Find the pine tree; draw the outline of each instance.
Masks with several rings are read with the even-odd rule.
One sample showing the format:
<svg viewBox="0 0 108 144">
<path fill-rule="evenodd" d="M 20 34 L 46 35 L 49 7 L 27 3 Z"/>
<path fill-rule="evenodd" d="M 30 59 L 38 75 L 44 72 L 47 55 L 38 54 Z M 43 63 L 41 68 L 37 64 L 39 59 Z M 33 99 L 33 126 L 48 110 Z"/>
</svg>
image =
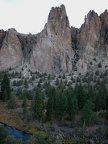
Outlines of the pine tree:
<svg viewBox="0 0 108 144">
<path fill-rule="evenodd" d="M 7 74 L 5 73 L 3 77 L 3 79 L 1 83 L 1 98 L 3 101 L 7 101 L 10 97 L 11 94 L 10 81 Z"/>
<path fill-rule="evenodd" d="M 8 109 L 15 109 L 16 107 L 15 94 L 14 92 L 11 92 L 11 95 L 9 100 L 8 101 L 8 106 L 7 104 Z"/>
<path fill-rule="evenodd" d="M 40 121 L 41 120 L 42 120 L 43 115 L 44 103 L 43 98 L 43 94 L 40 88 L 37 87 L 36 92 L 35 99 L 34 97 L 34 102 L 32 102 L 33 106 L 32 109 L 33 107 L 33 114 L 34 118 L 35 118 Z"/>
<path fill-rule="evenodd" d="M 26 78 L 24 82 L 25 88 L 28 88 L 28 83 Z"/>
<path fill-rule="evenodd" d="M 27 118 L 27 100 L 26 93 L 24 93 L 23 98 L 22 109 L 23 107 L 23 114 L 24 118 L 28 119 Z"/>
<path fill-rule="evenodd" d="M 61 90 L 57 90 L 56 101 L 55 113 L 58 118 L 63 121 L 66 119 L 67 115 L 67 106 L 68 102 L 67 104 L 67 98 L 66 94 L 62 91 Z"/>
<path fill-rule="evenodd" d="M 91 121 L 92 116 L 94 107 L 94 103 L 90 100 L 87 100 L 87 102 L 83 108 L 82 111 L 82 125 L 89 125 Z"/>
<path fill-rule="evenodd" d="M 83 107 L 85 103 L 85 92 L 83 86 L 81 84 L 79 85 L 76 84 L 74 91 L 76 98 L 77 96 L 79 110 L 81 110 Z"/>
<path fill-rule="evenodd" d="M 67 116 L 67 109 L 68 105 L 67 96 L 64 94 L 63 93 L 60 97 L 60 103 L 59 107 L 60 113 L 60 118 L 63 122 L 66 118 Z"/>
<path fill-rule="evenodd" d="M 95 102 L 96 108 L 97 111 L 101 110 L 105 110 L 107 106 L 106 103 L 108 94 L 107 93 L 107 89 L 103 81 L 102 81 L 99 86 L 97 90 L 96 101 L 95 99 L 96 104 Z"/>
<path fill-rule="evenodd" d="M 54 112 L 54 102 L 53 97 L 54 96 L 50 95 L 47 103 L 47 107 L 46 110 L 47 108 L 47 113 L 46 113 L 48 120 L 51 120 L 52 118 L 52 116 Z"/>
<path fill-rule="evenodd" d="M 68 95 L 67 93 L 68 99 L 68 108 L 67 112 L 70 119 L 73 120 L 74 120 L 75 116 L 75 114 L 76 114 L 78 110 L 78 106 L 77 99 L 73 92 L 73 90 L 69 91 L 68 89 Z"/>
</svg>

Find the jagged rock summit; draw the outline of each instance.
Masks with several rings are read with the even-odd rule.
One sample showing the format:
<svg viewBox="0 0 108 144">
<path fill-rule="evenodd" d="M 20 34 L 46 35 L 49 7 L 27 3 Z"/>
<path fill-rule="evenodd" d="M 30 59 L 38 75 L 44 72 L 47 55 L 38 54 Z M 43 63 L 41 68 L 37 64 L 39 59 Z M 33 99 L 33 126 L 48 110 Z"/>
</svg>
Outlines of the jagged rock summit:
<svg viewBox="0 0 108 144">
<path fill-rule="evenodd" d="M 30 59 L 30 63 L 32 70 L 36 70 L 40 72 L 55 73 L 62 73 L 71 72 L 72 70 L 72 64 L 71 59 L 74 53 L 72 48 L 71 47 L 71 29 L 69 25 L 68 17 L 67 17 L 64 5 L 61 5 L 61 7 L 52 8 L 48 17 L 48 21 L 45 26 L 43 31 L 39 34 L 38 34 L 36 38 L 37 40 L 37 44 L 34 45 L 31 58 Z"/>
<path fill-rule="evenodd" d="M 72 70 L 72 66 L 71 57 L 72 59 L 74 53 L 72 48 L 71 47 L 71 27 L 70 29 L 68 18 L 66 14 L 65 6 L 61 4 L 61 7 L 58 7 L 52 8 L 48 17 L 48 22 L 46 23 L 44 28 L 39 34 L 35 35 L 30 35 L 32 34 L 27 35 L 21 34 L 16 31 L 17 30 L 11 29 L 6 32 L 2 31 L 0 33 L 0 42 L 1 46 L 0 51 L 0 71 L 9 69 L 10 67 L 13 68 L 18 67 L 27 63 L 32 71 L 46 72 L 49 73 L 53 74 L 58 73 L 62 73 L 71 72 Z"/>
<path fill-rule="evenodd" d="M 14 69 L 22 67 L 21 68 L 26 66 L 26 69 L 34 72 L 37 71 L 42 73 L 46 72 L 51 74 L 70 73 L 73 71 L 77 71 L 79 73 L 85 73 L 88 71 L 104 70 L 108 69 L 108 12 L 107 10 L 99 16 L 94 11 L 90 11 L 85 17 L 85 21 L 82 25 L 80 29 L 75 28 L 70 26 L 67 14 L 66 13 L 65 6 L 61 5 L 60 7 L 52 7 L 52 8 L 48 16 L 48 20 L 43 29 L 40 33 L 34 35 L 30 34 L 27 35 L 19 33 L 14 29 L 9 29 L 8 31 L 0 30 L 0 71 L 8 70 L 10 67 Z"/>
<path fill-rule="evenodd" d="M 72 38 L 74 41 L 72 42 L 75 48 L 76 49 L 78 50 L 77 53 L 79 55 L 79 59 L 76 65 L 78 72 L 84 73 L 88 71 L 103 70 L 104 70 L 108 69 L 108 12 L 106 9 L 105 12 L 99 16 L 98 15 L 98 14 L 93 11 L 90 11 L 85 18 L 85 22 L 84 23 L 81 27 L 82 28 L 78 29 L 72 28 Z"/>
</svg>

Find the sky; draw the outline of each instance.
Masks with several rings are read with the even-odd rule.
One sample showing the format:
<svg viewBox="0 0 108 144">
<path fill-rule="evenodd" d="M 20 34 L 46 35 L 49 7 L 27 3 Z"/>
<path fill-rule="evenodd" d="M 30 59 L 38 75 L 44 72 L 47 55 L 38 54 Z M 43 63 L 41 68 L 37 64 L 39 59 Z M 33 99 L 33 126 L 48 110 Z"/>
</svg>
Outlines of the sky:
<svg viewBox="0 0 108 144">
<path fill-rule="evenodd" d="M 35 34 L 39 32 L 43 29 L 45 24 L 47 21 L 48 16 L 51 9 L 51 7 L 58 7 L 62 4 L 64 4 L 66 8 L 67 15 L 69 19 L 70 25 L 78 28 L 84 23 L 84 18 L 90 10 L 93 10 L 99 14 L 97 15 L 99 15 L 105 11 L 105 9 L 108 9 L 108 0 L 0 0 L 0 29 L 8 30 L 8 28 L 15 28 L 18 32 L 27 34 L 30 33 Z"/>
</svg>

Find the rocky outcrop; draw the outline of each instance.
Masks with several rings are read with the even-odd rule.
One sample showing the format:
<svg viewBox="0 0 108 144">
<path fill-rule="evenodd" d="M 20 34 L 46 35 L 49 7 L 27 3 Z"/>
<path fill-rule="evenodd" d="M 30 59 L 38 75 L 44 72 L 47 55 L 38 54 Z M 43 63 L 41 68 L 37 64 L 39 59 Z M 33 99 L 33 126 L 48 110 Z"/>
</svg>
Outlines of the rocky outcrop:
<svg viewBox="0 0 108 144">
<path fill-rule="evenodd" d="M 21 65 L 25 65 L 26 62 L 28 66 L 29 64 L 29 68 L 33 71 L 45 72 L 53 74 L 58 73 L 62 73 L 71 72 L 72 70 L 72 60 L 71 62 L 74 53 L 72 48 L 71 45 L 71 30 L 65 8 L 64 4 L 60 6 L 62 7 L 53 7 L 50 12 L 48 17 L 48 21 L 45 26 L 44 28 L 39 34 L 35 35 L 30 34 L 28 35 L 18 33 L 16 30 L 12 29 L 8 30 L 4 36 L 4 32 L 0 31 L 0 42 L 1 46 L 0 55 L 0 62 L 1 60 L 0 66 L 0 70 L 6 70 L 10 67 L 12 68 L 17 67 Z"/>
<path fill-rule="evenodd" d="M 3 41 L 6 35 L 6 32 L 4 30 L 0 30 L 0 49 L 1 49 Z"/>
<path fill-rule="evenodd" d="M 17 31 L 14 29 L 10 29 L 6 32 L 3 33 L 5 34 L 0 34 L 0 41 L 2 45 L 0 49 L 0 71 L 7 70 L 10 68 L 14 68 L 19 66 L 22 65 L 23 59 L 22 51 L 21 49 L 21 45 L 19 40 L 16 34 L 17 34 Z"/>
<path fill-rule="evenodd" d="M 40 72 L 54 73 L 52 74 L 58 73 L 62 73 L 71 72 L 72 70 L 72 64 L 71 60 L 73 56 L 73 50 L 71 47 L 71 30 L 69 24 L 68 17 L 67 17 L 64 5 L 61 5 L 61 7 L 52 8 L 48 17 L 48 21 L 46 25 L 45 26 L 43 31 L 37 35 L 36 39 L 36 43 L 33 47 L 33 50 L 32 55 L 30 61 L 31 68 L 34 72 L 36 70 Z"/>
<path fill-rule="evenodd" d="M 0 30 L 0 71 L 9 69 L 10 67 L 13 68 L 21 66 L 21 68 L 25 65 L 27 70 L 31 69 L 33 72 L 38 71 L 42 73 L 46 72 L 52 74 L 69 73 L 73 71 L 77 71 L 79 73 L 86 73 L 87 71 L 104 70 L 108 69 L 108 12 L 107 10 L 99 16 L 94 11 L 90 11 L 85 17 L 85 21 L 81 28 L 79 29 L 72 27 L 70 28 L 69 22 L 64 5 L 59 6 L 61 7 L 52 7 L 52 8 L 49 14 L 47 23 L 45 25 L 44 29 L 39 33 L 35 35 L 29 34 L 28 35 L 19 33 L 14 29 L 10 29 L 7 31 Z"/>
<path fill-rule="evenodd" d="M 71 28 L 72 30 L 70 31 L 74 32 L 74 36 L 72 34 L 72 36 L 76 40 L 74 41 L 73 41 L 75 49 L 79 50 L 77 52 L 78 56 L 79 54 L 79 59 L 76 65 L 78 72 L 84 73 L 88 71 L 93 71 L 98 69 L 99 70 L 103 70 L 107 69 L 108 65 L 108 14 L 107 9 L 104 13 L 99 16 L 98 15 L 98 14 L 91 10 L 85 18 L 85 22 L 84 23 L 79 30 L 75 29 L 76 28 Z"/>
</svg>

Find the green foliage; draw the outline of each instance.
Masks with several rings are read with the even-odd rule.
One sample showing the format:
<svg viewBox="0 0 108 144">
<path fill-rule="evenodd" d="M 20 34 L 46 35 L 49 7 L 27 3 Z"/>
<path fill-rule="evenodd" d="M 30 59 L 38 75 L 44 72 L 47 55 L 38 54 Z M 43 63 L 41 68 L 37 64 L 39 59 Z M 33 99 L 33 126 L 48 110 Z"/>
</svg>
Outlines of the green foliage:
<svg viewBox="0 0 108 144">
<path fill-rule="evenodd" d="M 90 100 L 89 99 L 83 108 L 82 111 L 82 120 L 81 118 L 82 122 L 83 127 L 85 125 L 89 125 L 90 124 L 93 112 L 94 106 L 93 102 Z"/>
<path fill-rule="evenodd" d="M 107 108 L 105 116 L 107 121 L 108 121 L 108 108 Z"/>
<path fill-rule="evenodd" d="M 25 88 L 28 88 L 28 83 L 26 78 L 24 82 Z"/>
<path fill-rule="evenodd" d="M 59 83 L 59 79 L 57 77 L 55 83 L 58 87 Z"/>
<path fill-rule="evenodd" d="M 42 121 L 44 107 L 44 100 L 43 102 L 44 99 L 43 94 L 40 88 L 37 87 L 36 92 L 36 94 L 32 102 L 32 105 L 33 117 L 40 121 L 41 119 Z"/>
<path fill-rule="evenodd" d="M 72 89 L 70 89 L 72 90 L 67 93 L 68 99 L 68 107 L 67 112 L 70 119 L 70 120 L 74 120 L 75 116 L 76 112 L 77 114 L 78 109 L 78 105 L 77 98 L 74 93 Z"/>
<path fill-rule="evenodd" d="M 50 120 L 51 120 L 54 112 L 54 100 L 52 95 L 52 93 L 49 97 L 47 104 L 46 111 L 47 109 L 46 116 L 47 114 L 47 119 Z"/>
<path fill-rule="evenodd" d="M 19 99 L 23 99 L 23 93 L 21 88 L 19 87 L 17 90 L 17 94 L 15 95 L 17 95 Z"/>
<path fill-rule="evenodd" d="M 98 87 L 97 88 L 97 93 L 95 101 L 96 110 L 98 111 L 102 109 L 103 110 L 105 110 L 107 106 L 106 103 L 108 95 L 107 94 L 108 91 L 103 81 L 102 81 Z"/>
<path fill-rule="evenodd" d="M 101 68 L 102 66 L 100 62 L 98 65 L 98 68 Z"/>
<path fill-rule="evenodd" d="M 27 100 L 26 96 L 26 92 L 25 90 L 23 97 L 23 101 L 22 106 L 23 110 L 23 114 L 26 119 L 27 115 Z"/>
<path fill-rule="evenodd" d="M 0 125 L 0 143 L 3 144 L 4 144 L 4 142 L 6 138 L 8 135 L 8 133 L 4 127 L 5 126 Z"/>
<path fill-rule="evenodd" d="M 4 143 L 7 144 L 23 144 L 25 143 L 20 140 L 16 140 L 13 136 L 9 135 L 10 136 L 7 136 Z"/>
<path fill-rule="evenodd" d="M 77 99 L 78 103 L 78 104 L 79 109 L 80 111 L 85 104 L 86 100 L 86 94 L 82 85 L 80 84 L 78 85 L 77 83 L 74 90 L 74 93 Z"/>
<path fill-rule="evenodd" d="M 67 115 L 67 109 L 68 105 L 67 96 L 65 94 L 61 94 L 60 97 L 60 101 L 59 110 L 59 114 L 60 120 L 64 121 L 66 119 Z"/>
<path fill-rule="evenodd" d="M 35 76 L 33 75 L 32 74 L 31 80 L 34 81 L 35 80 Z"/>
<path fill-rule="evenodd" d="M 66 119 L 67 115 L 67 106 L 68 108 L 67 104 L 68 106 L 68 101 L 67 97 L 64 92 L 60 89 L 61 90 L 57 90 L 57 93 L 54 99 L 55 105 L 54 103 L 55 109 L 55 114 L 60 120 L 64 121 Z"/>
<path fill-rule="evenodd" d="M 52 136 L 48 136 L 46 135 L 42 132 L 40 132 L 36 133 L 28 142 L 28 143 L 29 144 L 29 142 L 32 142 L 30 144 L 32 143 L 33 144 L 61 144 L 61 141 L 59 140 L 54 139 Z"/>
<path fill-rule="evenodd" d="M 6 73 L 3 75 L 3 79 L 1 83 L 1 95 L 0 99 L 4 100 L 2 101 L 7 101 L 10 97 L 11 93 L 10 82 L 8 75 Z"/>
<path fill-rule="evenodd" d="M 15 99 L 15 95 L 16 96 L 14 92 L 11 92 L 11 95 L 9 100 L 8 101 L 7 108 L 10 109 L 15 109 L 17 106 Z"/>
<path fill-rule="evenodd" d="M 95 73 L 96 76 L 99 76 L 99 72 L 98 69 Z"/>
</svg>

